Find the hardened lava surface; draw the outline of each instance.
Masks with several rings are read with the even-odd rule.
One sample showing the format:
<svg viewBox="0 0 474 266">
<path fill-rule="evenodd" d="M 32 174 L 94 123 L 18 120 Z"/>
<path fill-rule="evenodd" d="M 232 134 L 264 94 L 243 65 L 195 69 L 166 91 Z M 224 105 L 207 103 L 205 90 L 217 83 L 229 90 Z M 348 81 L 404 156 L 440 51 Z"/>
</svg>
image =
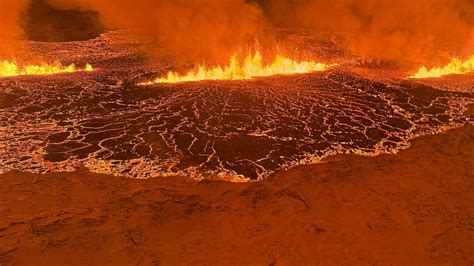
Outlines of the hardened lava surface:
<svg viewBox="0 0 474 266">
<path fill-rule="evenodd" d="M 468 105 L 474 103 L 474 93 L 439 90 L 417 82 L 406 80 L 375 81 L 337 68 L 330 71 L 303 75 L 269 77 L 247 81 L 217 81 L 147 86 L 135 85 L 146 77 L 159 75 L 144 64 L 137 63 L 137 57 L 104 53 L 116 59 L 100 58 L 91 63 L 99 64 L 97 72 L 40 77 L 0 78 L 0 174 L 13 169 L 32 172 L 70 171 L 84 166 L 96 172 L 124 175 L 138 178 L 182 174 L 200 178 L 220 176 L 259 179 L 295 165 L 312 162 L 331 154 L 348 153 L 375 154 L 381 152 L 396 152 L 408 146 L 408 140 L 413 137 L 438 132 L 446 128 L 471 123 L 473 118 L 465 113 Z M 90 51 L 96 56 L 97 49 L 110 49 L 98 39 L 89 45 L 97 48 Z M 84 53 L 88 60 L 95 57 Z"/>
</svg>

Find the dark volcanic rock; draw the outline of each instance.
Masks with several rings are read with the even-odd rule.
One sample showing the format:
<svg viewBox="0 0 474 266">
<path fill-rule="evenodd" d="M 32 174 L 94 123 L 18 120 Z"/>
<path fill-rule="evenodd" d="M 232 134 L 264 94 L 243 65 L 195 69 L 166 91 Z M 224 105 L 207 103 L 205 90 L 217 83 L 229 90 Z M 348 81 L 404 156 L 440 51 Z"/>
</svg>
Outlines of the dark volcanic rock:
<svg viewBox="0 0 474 266">
<path fill-rule="evenodd" d="M 332 154 L 345 153 L 375 154 L 381 152 L 393 153 L 407 147 L 409 139 L 420 135 L 438 132 L 446 128 L 471 123 L 472 115 L 464 112 L 468 104 L 474 102 L 474 93 L 446 91 L 410 80 L 368 78 L 343 69 L 303 75 L 279 76 L 242 81 L 215 81 L 147 86 L 136 85 L 151 76 L 161 75 L 164 71 L 152 69 L 144 62 L 136 64 L 133 54 L 115 43 L 123 42 L 121 34 L 111 33 L 90 41 L 58 44 L 35 44 L 40 51 L 57 49 L 61 58 L 75 57 L 80 62 L 88 62 L 98 66 L 97 72 L 45 77 L 6 78 L 0 80 L 0 96 L 5 94 L 6 100 L 1 100 L 0 125 L 3 130 L 0 139 L 0 147 L 5 147 L 0 156 L 0 172 L 16 169 L 35 172 L 41 172 L 76 169 L 83 165 L 94 171 L 144 178 L 155 176 L 180 174 L 197 177 L 226 176 L 256 179 L 266 177 L 278 171 L 300 164 L 306 164 Z M 156 68 L 169 68 L 162 61 Z"/>
</svg>

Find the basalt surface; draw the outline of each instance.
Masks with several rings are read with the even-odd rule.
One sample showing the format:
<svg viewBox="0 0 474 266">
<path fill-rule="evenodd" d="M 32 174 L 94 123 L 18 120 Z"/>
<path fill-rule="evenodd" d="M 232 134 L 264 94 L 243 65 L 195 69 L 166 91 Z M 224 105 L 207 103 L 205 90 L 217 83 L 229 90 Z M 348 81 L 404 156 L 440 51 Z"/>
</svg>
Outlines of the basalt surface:
<svg viewBox="0 0 474 266">
<path fill-rule="evenodd" d="M 408 141 L 413 137 L 439 132 L 447 128 L 472 123 L 472 114 L 466 113 L 467 106 L 474 102 L 473 78 L 469 76 L 423 81 L 409 80 L 399 76 L 365 75 L 351 69 L 365 68 L 355 60 L 325 72 L 287 76 L 278 76 L 242 81 L 214 81 L 146 86 L 136 85 L 140 82 L 163 74 L 174 66 L 167 60 L 148 63 L 141 54 L 130 48 L 133 42 L 118 33 L 108 33 L 94 40 L 64 43 L 30 43 L 34 51 L 47 54 L 61 62 L 92 63 L 96 68 L 96 72 L 37 77 L 0 78 L 0 174 L 13 170 L 41 173 L 53 171 L 71 171 L 85 166 L 94 172 L 123 175 L 140 178 L 168 175 L 184 175 L 202 178 L 219 176 L 241 178 L 260 179 L 293 166 L 317 161 L 329 155 L 344 153 L 377 154 L 382 152 L 395 153 L 409 145 Z M 314 52 L 321 59 L 325 53 L 337 54 L 328 42 Z M 373 67 L 363 70 L 378 73 Z"/>
</svg>

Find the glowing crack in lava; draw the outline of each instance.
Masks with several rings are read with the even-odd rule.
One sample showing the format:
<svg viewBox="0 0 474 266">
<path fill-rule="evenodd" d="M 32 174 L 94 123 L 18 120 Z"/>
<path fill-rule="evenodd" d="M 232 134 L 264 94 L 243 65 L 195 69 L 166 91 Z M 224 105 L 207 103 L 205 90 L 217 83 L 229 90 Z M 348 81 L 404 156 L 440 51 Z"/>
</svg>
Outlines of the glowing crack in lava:
<svg viewBox="0 0 474 266">
<path fill-rule="evenodd" d="M 468 59 L 464 60 L 457 58 L 452 59 L 450 63 L 442 67 L 436 67 L 429 70 L 424 66 L 419 69 L 418 72 L 408 78 L 414 78 L 418 79 L 427 78 L 436 78 L 447 75 L 456 74 L 467 74 L 474 71 L 474 54 L 468 58 Z"/>
<path fill-rule="evenodd" d="M 272 63 L 264 66 L 262 55 L 258 52 L 253 56 L 249 54 L 243 62 L 239 62 L 236 55 L 232 56 L 228 65 L 223 68 L 219 66 L 209 69 L 203 66 L 199 66 L 197 70 L 191 71 L 186 74 L 182 75 L 178 73 L 169 71 L 165 78 L 158 78 L 152 81 L 141 83 L 139 85 L 150 85 L 158 83 L 170 83 L 187 82 L 209 80 L 244 80 L 251 79 L 255 77 L 260 77 L 276 75 L 283 75 L 307 73 L 326 70 L 333 65 L 330 65 L 322 63 L 317 63 L 313 61 L 306 61 L 298 62 L 278 54 Z"/>
<path fill-rule="evenodd" d="M 50 64 L 32 65 L 27 65 L 21 66 L 16 63 L 5 60 L 0 63 L 0 77 L 24 76 L 25 75 L 50 75 L 63 73 L 84 72 L 88 72 L 93 71 L 93 67 L 89 64 L 86 64 L 84 68 L 77 68 L 74 63 L 67 66 L 64 66 L 59 63 Z"/>
<path fill-rule="evenodd" d="M 142 77 L 156 74 L 149 66 L 136 36 L 125 32 L 109 32 L 97 38 L 79 43 L 31 43 L 31 50 L 41 54 L 62 49 L 55 57 L 60 62 L 74 58 L 79 62 L 87 62 L 104 67 L 100 71 L 88 72 L 87 78 L 78 78 L 74 75 L 48 78 L 0 78 L 0 174 L 16 170 L 34 173 L 74 171 L 84 167 L 95 173 L 103 173 L 138 178 L 149 178 L 167 176 L 186 176 L 198 179 L 259 180 L 293 167 L 318 162 L 328 156 L 349 153 L 372 155 L 383 153 L 396 153 L 410 146 L 410 140 L 416 137 L 443 132 L 449 128 L 473 124 L 474 116 L 467 111 L 474 102 L 473 79 L 457 80 L 440 80 L 434 85 L 398 79 L 398 71 L 386 71 L 382 64 L 366 65 L 347 64 L 339 69 L 305 75 L 282 75 L 262 80 L 246 80 L 242 82 L 194 82 L 183 84 L 166 84 L 164 89 L 146 89 L 135 85 Z M 353 56 L 340 52 L 324 35 L 320 47 L 315 50 L 315 56 L 341 62 L 353 62 Z M 314 49 L 320 37 L 311 37 L 313 33 L 285 31 L 283 37 L 300 39 L 302 49 Z M 170 62 L 156 62 L 158 68 L 168 67 Z M 383 78 L 372 78 L 382 71 L 388 75 Z M 136 42 L 138 47 L 128 46 Z"/>
</svg>

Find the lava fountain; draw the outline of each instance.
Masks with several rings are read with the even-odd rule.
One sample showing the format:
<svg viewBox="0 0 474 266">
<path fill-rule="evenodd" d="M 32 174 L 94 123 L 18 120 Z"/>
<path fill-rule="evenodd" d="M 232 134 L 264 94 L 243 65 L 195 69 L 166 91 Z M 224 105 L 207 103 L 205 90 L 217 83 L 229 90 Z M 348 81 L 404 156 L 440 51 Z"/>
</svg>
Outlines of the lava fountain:
<svg viewBox="0 0 474 266">
<path fill-rule="evenodd" d="M 219 66 L 211 68 L 207 68 L 204 66 L 199 66 L 197 70 L 194 70 L 182 75 L 176 72 L 168 72 L 167 76 L 162 78 L 158 78 L 152 81 L 141 83 L 139 85 L 150 85 L 160 83 L 171 83 L 188 82 L 208 80 L 244 80 L 251 79 L 255 77 L 261 77 L 277 75 L 284 75 L 308 73 L 319 71 L 324 71 L 334 65 L 332 65 L 310 61 L 304 61 L 298 62 L 278 54 L 272 63 L 264 65 L 261 53 L 257 52 L 252 56 L 250 53 L 243 62 L 239 62 L 236 55 L 232 56 L 227 66 L 223 67 Z"/>
<path fill-rule="evenodd" d="M 93 71 L 93 67 L 89 64 L 86 64 L 84 68 L 77 68 L 75 64 L 71 64 L 67 66 L 63 66 L 62 64 L 58 63 L 51 64 L 29 65 L 19 65 L 16 63 L 5 60 L 0 62 L 0 77 L 24 76 L 27 75 L 49 75 L 65 73 L 82 72 L 89 72 Z"/>
<path fill-rule="evenodd" d="M 409 77 L 410 78 L 418 79 L 429 78 L 436 78 L 447 75 L 456 74 L 467 74 L 474 71 L 474 54 L 468 58 L 464 60 L 457 58 L 452 59 L 448 64 L 442 67 L 436 67 L 429 70 L 424 66 L 419 68 L 418 72 Z"/>
</svg>

